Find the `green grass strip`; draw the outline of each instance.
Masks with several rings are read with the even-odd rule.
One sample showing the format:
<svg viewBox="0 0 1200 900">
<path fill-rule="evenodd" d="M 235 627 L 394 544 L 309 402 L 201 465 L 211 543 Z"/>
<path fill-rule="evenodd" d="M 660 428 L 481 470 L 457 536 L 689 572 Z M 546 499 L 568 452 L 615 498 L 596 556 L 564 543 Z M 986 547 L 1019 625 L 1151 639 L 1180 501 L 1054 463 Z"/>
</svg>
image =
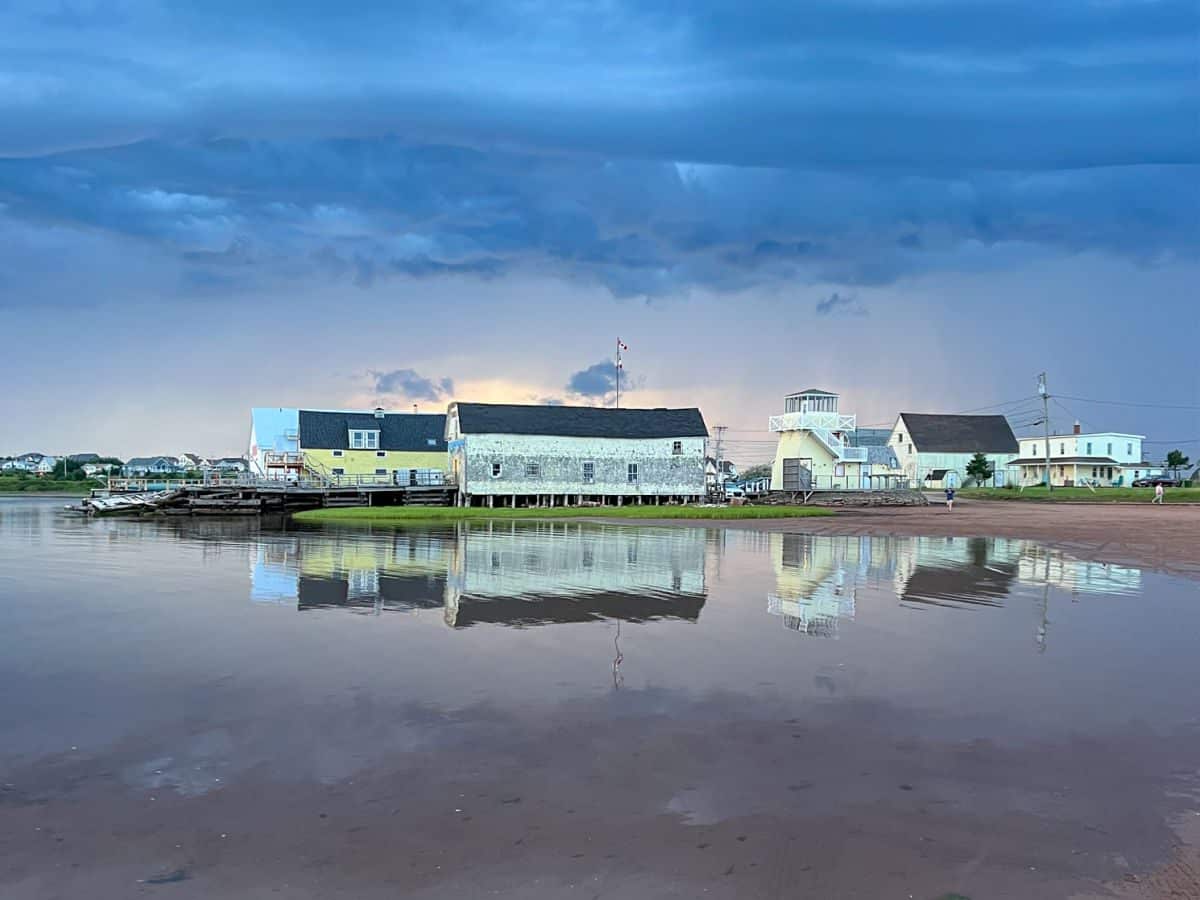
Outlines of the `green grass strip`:
<svg viewBox="0 0 1200 900">
<path fill-rule="evenodd" d="M 297 521 L 384 524 L 398 522 L 518 519 L 557 519 L 590 518 L 645 520 L 740 520 L 818 517 L 834 515 L 834 511 L 826 508 L 799 506 L 749 506 L 731 507 L 657 506 L 523 508 L 382 506 L 376 507 L 333 508 L 302 511 L 293 515 Z"/>
</svg>

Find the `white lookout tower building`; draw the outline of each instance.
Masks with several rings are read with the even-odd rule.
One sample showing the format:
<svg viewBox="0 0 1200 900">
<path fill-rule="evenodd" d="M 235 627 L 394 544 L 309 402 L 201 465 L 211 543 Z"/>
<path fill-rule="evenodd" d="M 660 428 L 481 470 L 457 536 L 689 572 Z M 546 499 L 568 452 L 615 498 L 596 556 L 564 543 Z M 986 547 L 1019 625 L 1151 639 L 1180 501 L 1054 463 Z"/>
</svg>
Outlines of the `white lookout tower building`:
<svg viewBox="0 0 1200 900">
<path fill-rule="evenodd" d="M 784 413 L 769 418 L 769 430 L 780 435 L 772 471 L 771 490 L 798 491 L 839 488 L 848 489 L 867 487 L 871 484 L 868 448 L 850 446 L 850 438 L 856 430 L 856 416 L 843 414 L 839 408 L 839 398 L 837 394 L 817 389 L 809 389 L 785 396 Z"/>
</svg>

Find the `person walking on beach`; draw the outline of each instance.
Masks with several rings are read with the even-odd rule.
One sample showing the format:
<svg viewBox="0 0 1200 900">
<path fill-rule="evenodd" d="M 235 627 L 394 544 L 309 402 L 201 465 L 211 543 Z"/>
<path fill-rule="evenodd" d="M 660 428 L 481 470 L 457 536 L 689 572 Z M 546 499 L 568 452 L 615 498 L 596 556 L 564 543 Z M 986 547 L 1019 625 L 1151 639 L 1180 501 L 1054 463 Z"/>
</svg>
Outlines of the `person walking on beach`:
<svg viewBox="0 0 1200 900">
<path fill-rule="evenodd" d="M 952 512 L 955 496 L 955 490 L 953 486 L 949 486 L 945 489 L 946 505 L 948 510 Z"/>
<path fill-rule="evenodd" d="M 1151 503 L 1161 505 L 1164 500 L 1164 489 L 1163 484 L 1159 483 L 1155 485 L 1155 496 Z"/>
</svg>

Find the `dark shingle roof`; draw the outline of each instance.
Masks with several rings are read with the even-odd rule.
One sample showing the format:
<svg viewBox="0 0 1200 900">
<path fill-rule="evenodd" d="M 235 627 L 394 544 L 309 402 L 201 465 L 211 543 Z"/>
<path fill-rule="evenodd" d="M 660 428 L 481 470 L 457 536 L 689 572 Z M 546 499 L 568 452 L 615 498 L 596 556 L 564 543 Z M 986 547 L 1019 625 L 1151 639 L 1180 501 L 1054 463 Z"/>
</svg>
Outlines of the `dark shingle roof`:
<svg viewBox="0 0 1200 900">
<path fill-rule="evenodd" d="M 696 408 L 676 409 L 619 409 L 547 405 L 543 406 L 506 404 L 456 403 L 460 431 L 464 434 L 511 434 L 614 438 L 657 438 L 708 437 L 708 432 L 700 411 Z"/>
<path fill-rule="evenodd" d="M 349 430 L 380 430 L 379 450 L 419 452 L 438 452 L 447 449 L 444 438 L 445 414 L 387 413 L 382 420 L 376 419 L 372 413 L 335 412 L 299 410 L 299 429 L 300 447 L 307 449 L 349 449 Z"/>
<path fill-rule="evenodd" d="M 953 415 L 900 413 L 913 443 L 919 452 L 975 453 L 1018 453 L 1018 442 L 1006 418 L 1001 415 Z"/>
<path fill-rule="evenodd" d="M 73 462 L 82 463 L 92 463 L 98 461 L 100 458 L 98 454 L 94 453 L 77 453 L 69 456 L 68 459 Z"/>
</svg>

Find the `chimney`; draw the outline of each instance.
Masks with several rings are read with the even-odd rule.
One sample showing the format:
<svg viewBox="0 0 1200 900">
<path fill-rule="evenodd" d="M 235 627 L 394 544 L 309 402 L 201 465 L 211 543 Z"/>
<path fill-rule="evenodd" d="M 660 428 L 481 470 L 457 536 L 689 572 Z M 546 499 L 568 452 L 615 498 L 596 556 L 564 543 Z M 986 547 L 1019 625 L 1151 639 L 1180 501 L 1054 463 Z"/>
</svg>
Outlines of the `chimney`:
<svg viewBox="0 0 1200 900">
<path fill-rule="evenodd" d="M 1077 420 L 1074 424 L 1073 435 L 1081 435 L 1081 423 Z"/>
</svg>

